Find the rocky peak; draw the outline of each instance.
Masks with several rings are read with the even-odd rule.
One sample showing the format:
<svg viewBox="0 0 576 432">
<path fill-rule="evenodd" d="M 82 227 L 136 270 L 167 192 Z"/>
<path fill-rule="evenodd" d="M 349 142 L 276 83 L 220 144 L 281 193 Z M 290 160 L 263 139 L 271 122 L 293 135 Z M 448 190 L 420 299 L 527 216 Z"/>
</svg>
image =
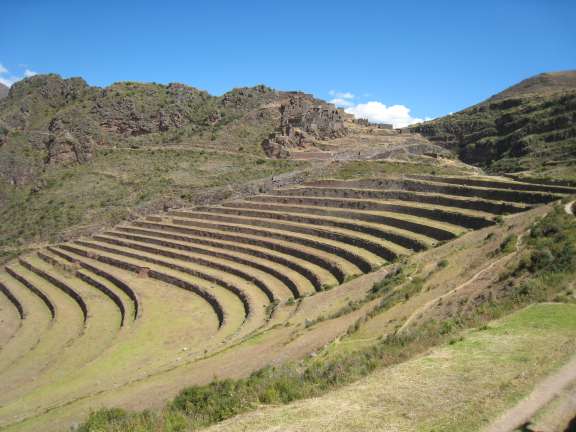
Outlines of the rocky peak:
<svg viewBox="0 0 576 432">
<path fill-rule="evenodd" d="M 74 78 L 64 79 L 55 74 L 47 74 L 45 75 L 37 75 L 26 78 L 14 84 L 10 89 L 9 98 L 15 100 L 20 99 L 33 98 L 37 101 L 39 98 L 44 103 L 54 108 L 57 108 L 72 102 L 78 99 L 84 95 L 86 91 L 90 88 L 82 78 Z"/>
<path fill-rule="evenodd" d="M 278 92 L 264 85 L 259 85 L 252 87 L 248 87 L 236 88 L 226 93 L 220 97 L 220 104 L 225 108 L 231 108 L 237 110 L 245 111 L 253 109 L 261 105 L 278 100 L 279 94 Z"/>
</svg>

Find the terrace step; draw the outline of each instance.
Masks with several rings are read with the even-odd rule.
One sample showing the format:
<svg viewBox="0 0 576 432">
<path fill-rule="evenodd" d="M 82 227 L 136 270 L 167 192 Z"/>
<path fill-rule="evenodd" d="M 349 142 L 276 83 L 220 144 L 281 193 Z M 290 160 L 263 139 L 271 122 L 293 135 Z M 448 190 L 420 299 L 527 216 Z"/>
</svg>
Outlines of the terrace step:
<svg viewBox="0 0 576 432">
<path fill-rule="evenodd" d="M 407 205 L 400 202 L 338 198 L 312 197 L 289 196 L 275 195 L 267 195 L 249 199 L 255 201 L 263 200 L 266 202 L 271 202 L 283 204 L 291 204 L 311 206 L 316 206 L 385 212 L 394 213 L 410 216 L 415 216 L 433 221 L 462 227 L 468 229 L 478 229 L 487 227 L 493 225 L 493 221 L 485 217 L 472 215 L 447 209 L 440 209 L 432 207 L 416 206 Z"/>
<path fill-rule="evenodd" d="M 206 307 L 206 300 L 199 296 L 194 296 L 184 289 L 175 290 L 173 285 L 152 277 L 142 277 L 139 273 L 125 268 L 125 264 L 118 265 L 116 261 L 107 259 L 96 252 L 71 244 L 60 244 L 56 249 L 79 262 L 97 270 L 98 274 L 105 274 L 129 286 L 138 300 L 138 319 L 134 321 L 128 332 L 120 336 L 127 339 L 123 342 L 133 346 L 127 352 L 120 343 L 117 349 L 121 356 L 127 357 L 124 361 L 127 366 L 139 356 L 145 359 L 146 364 L 157 363 L 159 368 L 163 361 L 171 362 L 174 358 L 174 351 L 170 351 L 166 343 L 169 339 L 178 347 L 175 353 L 180 354 L 182 340 L 189 344 L 197 344 L 202 353 L 211 346 L 219 346 L 222 340 L 222 334 L 219 330 L 219 318 L 211 307 Z M 158 344 L 162 345 L 163 349 L 150 358 L 150 352 L 157 348 Z M 127 376 L 131 376 L 132 369 L 124 371 Z M 117 361 L 115 351 L 112 350 L 113 361 Z"/>
<path fill-rule="evenodd" d="M 85 301 L 77 291 L 66 283 L 43 270 L 31 262 L 35 259 L 28 257 L 26 259 L 19 258 L 18 260 L 19 264 L 46 281 L 59 289 L 72 299 L 78 306 L 82 313 L 84 324 L 88 317 L 88 309 Z"/>
<path fill-rule="evenodd" d="M 111 231 L 105 234 L 111 237 L 119 238 L 161 247 L 171 250 L 185 251 L 214 259 L 221 259 L 227 263 L 238 264 L 254 268 L 282 282 L 296 298 L 308 292 L 314 292 L 316 286 L 321 289 L 321 282 L 312 271 L 303 268 L 304 273 L 299 273 L 288 266 L 264 257 L 257 256 L 258 250 L 253 250 L 253 255 L 248 254 L 251 250 L 247 249 L 245 254 L 242 248 L 234 248 L 228 244 L 197 238 L 197 244 L 192 243 L 193 238 L 189 238 L 189 242 L 177 239 L 185 236 L 172 236 L 170 241 L 166 240 L 163 232 L 157 233 L 140 229 L 128 229 L 121 232 Z M 303 275 L 307 270 L 311 280 L 307 279 Z M 280 256 L 277 261 L 282 261 Z M 155 234 L 161 238 L 154 237 Z"/>
<path fill-rule="evenodd" d="M 106 281 L 109 283 L 108 287 L 112 289 L 115 287 L 117 296 L 121 298 L 123 294 L 129 301 L 123 300 L 126 310 L 128 309 L 126 305 L 130 302 L 132 313 L 130 315 L 134 321 L 139 317 L 140 306 L 140 302 L 136 293 L 130 286 L 120 279 L 113 275 L 77 257 L 75 257 L 65 252 L 64 250 L 53 247 L 48 247 L 47 249 L 56 256 L 58 256 L 71 263 L 79 266 L 91 274 L 94 279 L 101 278 L 100 282 Z"/>
<path fill-rule="evenodd" d="M 244 307 L 244 319 L 254 321 L 264 321 L 263 310 L 270 302 L 264 293 L 253 284 L 232 274 L 222 272 L 206 266 L 169 257 L 164 257 L 160 259 L 156 253 L 137 251 L 129 247 L 106 242 L 106 236 L 94 236 L 92 241 L 78 241 L 82 246 L 95 248 L 112 254 L 130 258 L 151 264 L 185 273 L 197 279 L 211 289 L 215 286 L 223 288 L 238 298 Z"/>
<path fill-rule="evenodd" d="M 56 308 L 52 300 L 40 289 L 31 283 L 26 279 L 18 273 L 13 270 L 9 267 L 4 268 L 8 274 L 14 279 L 18 281 L 21 285 L 25 286 L 28 290 L 42 301 L 48 310 L 50 314 L 52 320 L 55 318 Z"/>
<path fill-rule="evenodd" d="M 55 354 L 63 352 L 66 348 L 83 334 L 85 330 L 84 314 L 75 300 L 61 289 L 28 268 L 23 266 L 21 261 L 26 265 L 26 261 L 20 260 L 10 264 L 7 268 L 10 275 L 20 282 L 44 294 L 49 303 L 54 306 L 54 318 L 38 342 L 18 358 L 17 362 L 13 362 L 0 373 L 0 380 L 3 390 L 0 394 L 0 404 L 12 399 L 12 393 L 27 384 L 39 378 L 47 367 L 53 365 L 56 360 Z"/>
<path fill-rule="evenodd" d="M 53 254 L 48 250 L 45 252 L 37 252 L 38 258 L 56 268 L 66 269 L 71 274 L 73 273 L 75 277 L 79 279 L 103 293 L 111 302 L 115 304 L 120 315 L 120 327 L 123 327 L 126 316 L 126 308 L 122 300 L 115 291 L 108 286 L 107 283 L 100 279 L 98 276 L 69 264 L 65 261 L 59 261 L 63 259 L 59 254 Z"/>
<path fill-rule="evenodd" d="M 290 226 L 271 226 L 275 223 L 264 224 L 263 229 L 251 227 L 241 221 L 226 224 L 209 221 L 201 221 L 186 219 L 175 219 L 169 225 L 193 227 L 225 232 L 239 233 L 260 238 L 269 238 L 284 242 L 299 247 L 303 246 L 318 254 L 317 250 L 326 253 L 326 257 L 339 261 L 338 265 L 346 271 L 347 266 L 352 273 L 359 271 L 366 273 L 382 265 L 382 259 L 373 252 L 352 243 L 353 239 L 341 235 L 336 239 L 326 238 L 323 231 L 319 232 L 309 228 L 303 233 Z M 385 254 L 391 261 L 398 256 L 389 251 L 378 249 L 378 253 Z"/>
<path fill-rule="evenodd" d="M 315 262 L 297 256 L 262 246 L 260 242 L 250 242 L 240 243 L 235 241 L 234 237 L 230 236 L 221 236 L 216 239 L 199 235 L 194 231 L 182 227 L 178 231 L 172 232 L 165 230 L 155 230 L 154 228 L 123 226 L 117 226 L 115 232 L 119 232 L 142 235 L 159 238 L 159 241 L 165 241 L 165 239 L 175 240 L 186 243 L 191 243 L 195 245 L 204 245 L 221 248 L 227 251 L 236 251 L 251 255 L 284 265 L 299 273 L 310 281 L 319 292 L 324 286 L 339 283 L 339 279 L 337 278 L 329 271 Z M 344 275 L 338 267 L 338 275 L 343 279 Z"/>
<path fill-rule="evenodd" d="M 84 329 L 81 335 L 69 343 L 66 348 L 52 353 L 51 363 L 45 367 L 40 375 L 10 390 L 4 389 L 4 395 L 10 395 L 12 399 L 31 391 L 34 388 L 47 384 L 65 376 L 74 368 L 78 368 L 99 357 L 104 350 L 112 343 L 119 330 L 121 317 L 116 304 L 106 295 L 98 289 L 65 270 L 60 261 L 47 253 L 40 252 L 33 256 L 29 256 L 23 261 L 29 270 L 66 292 L 73 292 L 81 298 L 87 312 Z"/>
<path fill-rule="evenodd" d="M 196 218 L 199 213 L 213 218 L 217 215 L 236 215 L 250 218 L 267 219 L 282 221 L 287 221 L 321 226 L 325 229 L 332 227 L 340 228 L 370 235 L 383 240 L 399 245 L 406 249 L 411 249 L 415 251 L 422 251 L 434 243 L 425 237 L 417 238 L 407 231 L 397 230 L 376 224 L 357 221 L 352 222 L 348 219 L 328 216 L 311 216 L 304 213 L 254 210 L 243 208 L 242 202 L 223 203 L 222 206 L 210 207 L 200 207 L 195 211 L 172 210 L 168 212 L 169 215 L 184 218 Z"/>
<path fill-rule="evenodd" d="M 340 227 L 332 227 L 328 229 L 313 223 L 308 223 L 288 221 L 273 221 L 269 219 L 242 215 L 220 215 L 207 212 L 192 212 L 187 214 L 185 219 L 172 218 L 172 223 L 177 225 L 209 221 L 210 223 L 221 222 L 234 225 L 246 225 L 294 233 L 299 233 L 350 245 L 358 249 L 368 252 L 367 257 L 373 255 L 372 261 L 381 264 L 380 258 L 390 262 L 402 255 L 406 255 L 410 253 L 407 249 L 396 244 L 372 235 Z M 151 220 L 156 217 L 151 216 L 147 220 Z"/>
<path fill-rule="evenodd" d="M 10 289 L 0 282 L 0 352 L 5 345 L 19 332 L 23 318 L 23 310 L 20 302 L 10 290 Z"/>
<path fill-rule="evenodd" d="M 527 204 L 545 204 L 560 198 L 560 195 L 540 192 L 516 191 L 507 189 L 487 188 L 472 186 L 465 187 L 441 182 L 436 179 L 432 180 L 418 180 L 407 178 L 388 178 L 384 179 L 370 179 L 345 181 L 337 180 L 323 180 L 305 183 L 304 186 L 325 187 L 341 187 L 358 188 L 381 189 L 396 189 L 419 192 L 427 192 L 466 197 L 472 197 L 481 198 L 492 200 L 522 203 Z"/>
<path fill-rule="evenodd" d="M 200 297 L 191 295 L 186 290 L 177 290 L 163 282 L 150 278 L 141 278 L 134 274 L 89 258 L 84 258 L 69 253 L 106 272 L 135 288 L 141 307 L 140 318 L 126 331 L 120 332 L 112 344 L 103 350 L 102 355 L 80 367 L 68 370 L 68 374 L 33 390 L 0 406 L 0 427 L 12 423 L 15 418 L 23 419 L 32 415 L 39 415 L 53 408 L 61 407 L 70 401 L 80 400 L 102 392 L 111 391 L 135 381 L 145 379 L 151 374 L 165 372 L 188 361 L 193 361 L 223 348 L 223 339 L 218 331 L 218 323 L 213 312 Z M 186 353 L 182 347 L 188 347 Z"/>
<path fill-rule="evenodd" d="M 184 253 L 178 250 L 168 250 L 161 247 L 155 247 L 142 243 L 110 237 L 105 235 L 100 235 L 92 237 L 99 241 L 128 248 L 139 251 L 147 252 L 151 254 L 172 258 L 182 261 L 197 263 L 207 267 L 210 267 L 221 272 L 232 274 L 246 281 L 254 284 L 267 297 L 269 302 L 273 302 L 286 296 L 275 294 L 276 289 L 275 284 L 282 283 L 277 279 L 272 279 L 252 268 L 236 263 L 233 268 L 232 263 L 214 258 L 209 260 L 201 256 L 188 253 Z"/>
<path fill-rule="evenodd" d="M 512 214 L 528 210 L 533 207 L 529 205 L 520 205 L 516 203 L 489 200 L 481 198 L 465 198 L 449 195 L 433 193 L 397 190 L 361 189 L 346 187 L 293 187 L 295 188 L 284 189 L 276 191 L 276 195 L 289 196 L 311 196 L 322 197 L 343 198 L 366 199 L 384 201 L 401 201 L 412 202 L 450 208 L 472 210 L 493 215 Z"/>
<path fill-rule="evenodd" d="M 0 373 L 16 361 L 23 355 L 34 348 L 39 342 L 44 333 L 49 329 L 53 318 L 53 311 L 48 308 L 43 299 L 36 294 L 8 273 L 0 271 L 0 284 L 8 288 L 21 304 L 23 313 L 23 321 L 16 337 L 7 342 L 0 351 Z"/>
<path fill-rule="evenodd" d="M 77 240 L 73 245 L 66 245 L 66 249 L 91 257 L 103 262 L 138 274 L 144 271 L 148 277 L 162 281 L 179 289 L 183 289 L 204 299 L 210 306 L 218 318 L 221 330 L 227 334 L 231 334 L 244 323 L 245 315 L 244 306 L 239 298 L 225 289 L 216 285 L 211 285 L 188 274 L 164 267 L 160 270 L 158 265 L 123 256 L 105 251 L 97 245 L 83 241 L 79 244 Z M 223 302 L 227 303 L 225 308 Z"/>
<path fill-rule="evenodd" d="M 572 187 L 555 185 L 550 185 L 527 183 L 516 181 L 503 181 L 484 178 L 457 177 L 441 176 L 433 176 L 415 175 L 408 177 L 420 180 L 425 180 L 459 185 L 462 186 L 474 186 L 488 188 L 507 189 L 521 191 L 542 192 L 560 194 L 576 194 L 576 188 Z"/>
<path fill-rule="evenodd" d="M 152 229 L 167 232 L 190 234 L 201 237 L 206 237 L 211 239 L 224 240 L 245 244 L 258 246 L 277 251 L 300 258 L 313 263 L 329 271 L 341 283 L 348 277 L 359 273 L 361 270 L 346 260 L 326 251 L 308 246 L 283 240 L 267 240 L 266 232 L 262 232 L 251 234 L 247 234 L 235 231 L 235 227 L 231 227 L 229 231 L 204 228 L 202 229 L 179 225 L 165 224 L 140 221 L 135 221 L 132 226 Z"/>
<path fill-rule="evenodd" d="M 12 308 L 6 306 L 10 303 L 17 313 L 18 318 L 22 321 L 25 317 L 24 309 L 22 304 L 18 298 L 12 291 L 9 286 L 4 285 L 0 280 L 0 291 L 4 296 L 2 309 L 7 308 Z"/>
<path fill-rule="evenodd" d="M 400 230 L 403 235 L 411 236 L 430 245 L 437 241 L 446 241 L 454 238 L 465 230 L 460 227 L 448 224 L 434 223 L 430 226 L 431 221 L 423 218 L 402 216 L 389 212 L 372 212 L 361 210 L 348 210 L 310 205 L 285 204 L 265 201 L 256 196 L 247 201 L 238 201 L 222 204 L 223 207 L 230 207 L 254 210 L 264 210 L 285 213 L 291 213 L 339 218 L 376 224 L 394 230 Z"/>
</svg>

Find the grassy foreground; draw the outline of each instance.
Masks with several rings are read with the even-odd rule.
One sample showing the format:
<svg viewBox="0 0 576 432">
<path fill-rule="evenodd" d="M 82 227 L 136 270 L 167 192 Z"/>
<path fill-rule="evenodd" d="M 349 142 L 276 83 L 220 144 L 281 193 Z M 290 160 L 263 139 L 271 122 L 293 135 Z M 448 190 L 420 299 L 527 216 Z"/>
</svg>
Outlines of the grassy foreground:
<svg viewBox="0 0 576 432">
<path fill-rule="evenodd" d="M 428 354 L 393 367 L 380 370 L 359 382 L 316 399 L 302 401 L 283 407 L 265 409 L 233 419 L 210 429 L 215 431 L 296 430 L 323 430 L 340 431 L 363 430 L 436 431 L 477 431 L 530 391 L 538 380 L 565 362 L 576 350 L 576 304 L 541 304 L 531 306 L 482 328 L 465 333 L 461 340 L 441 347 Z"/>
</svg>

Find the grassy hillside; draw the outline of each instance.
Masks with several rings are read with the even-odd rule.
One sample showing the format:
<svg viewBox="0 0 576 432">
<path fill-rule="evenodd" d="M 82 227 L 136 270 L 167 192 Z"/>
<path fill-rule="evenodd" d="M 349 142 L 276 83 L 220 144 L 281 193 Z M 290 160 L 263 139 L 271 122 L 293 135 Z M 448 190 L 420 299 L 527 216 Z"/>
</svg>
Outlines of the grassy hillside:
<svg viewBox="0 0 576 432">
<path fill-rule="evenodd" d="M 13 85 L 8 96 L 0 101 L 0 224 L 4 227 L 0 232 L 0 254 L 12 257 L 25 244 L 51 241 L 93 228 L 117 222 L 131 213 L 176 202 L 190 203 L 201 189 L 230 185 L 236 187 L 252 180 L 270 177 L 307 165 L 306 163 L 277 162 L 266 159 L 261 147 L 262 140 L 279 126 L 281 103 L 296 95 L 317 104 L 324 103 L 301 93 L 280 92 L 261 85 L 250 88 L 238 88 L 217 97 L 187 85 L 125 82 L 117 83 L 105 88 L 92 87 L 80 78 L 63 79 L 56 74 L 32 76 Z"/>
<path fill-rule="evenodd" d="M 265 368 L 244 379 L 218 381 L 184 390 L 161 412 L 127 413 L 121 410 L 104 410 L 94 413 L 81 431 L 160 430 L 195 430 L 243 412 L 260 409 L 217 426 L 214 430 L 236 430 L 240 425 L 247 430 L 274 428 L 289 430 L 312 424 L 319 428 L 370 430 L 397 425 L 402 430 L 463 430 L 477 430 L 525 395 L 538 380 L 562 364 L 576 352 L 573 283 L 576 255 L 576 221 L 559 206 L 551 211 L 541 208 L 530 216 L 510 216 L 498 226 L 465 235 L 453 242 L 413 257 L 371 287 L 357 288 L 366 294 L 351 300 L 352 292 L 348 291 L 348 301 L 328 314 L 306 322 L 305 328 L 297 332 L 300 339 L 315 331 L 326 332 L 348 316 L 353 317 L 345 334 L 303 360 Z M 558 303 L 531 307 L 493 324 L 486 323 L 532 304 L 551 301 Z M 261 405 L 285 404 L 299 399 L 307 400 L 282 408 L 261 409 Z M 425 357 L 415 357 L 429 348 L 445 344 Z M 367 376 L 357 384 L 323 395 Z M 262 336 L 250 342 L 256 346 L 267 340 Z M 348 413 L 343 416 L 333 416 L 334 411 Z M 413 323 L 404 331 L 407 322 Z"/>
<path fill-rule="evenodd" d="M 265 178 L 306 166 L 306 163 L 280 160 L 270 160 L 244 153 L 223 153 L 207 150 L 173 149 L 97 149 L 89 162 L 61 167 L 48 167 L 32 185 L 13 186 L 0 182 L 0 219 L 3 227 L 0 233 L 0 248 L 4 248 L 6 257 L 12 256 L 29 243 L 55 242 L 102 226 L 113 225 L 128 217 L 132 212 L 189 202 L 209 188 L 239 185 L 255 179 Z"/>
<path fill-rule="evenodd" d="M 533 176 L 543 179 L 547 177 L 574 181 L 574 164 L 576 160 L 576 87 L 575 71 L 558 73 L 544 74 L 528 79 L 477 105 L 454 114 L 411 127 L 410 130 L 421 133 L 434 142 L 454 150 L 466 162 L 478 165 L 496 173 L 530 171 Z"/>
</svg>

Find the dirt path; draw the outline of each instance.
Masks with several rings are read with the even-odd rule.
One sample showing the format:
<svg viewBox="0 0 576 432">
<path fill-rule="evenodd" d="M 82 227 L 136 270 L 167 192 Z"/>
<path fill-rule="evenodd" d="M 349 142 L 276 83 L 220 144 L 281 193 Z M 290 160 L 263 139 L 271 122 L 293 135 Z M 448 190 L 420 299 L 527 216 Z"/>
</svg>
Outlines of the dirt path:
<svg viewBox="0 0 576 432">
<path fill-rule="evenodd" d="M 513 254 L 506 254 L 506 255 L 498 259 L 474 274 L 470 279 L 439 297 L 434 298 L 413 312 L 399 329 L 398 328 L 397 334 L 399 334 L 405 330 L 417 317 L 421 315 L 440 300 L 462 290 L 477 280 L 503 261 L 509 259 Z M 522 236 L 519 236 L 515 246 L 515 250 L 514 254 L 519 251 L 519 246 Z"/>
<path fill-rule="evenodd" d="M 530 421 L 537 411 L 543 407 L 553 399 L 560 394 L 561 391 L 566 388 L 572 383 L 576 381 L 576 355 L 569 362 L 556 372 L 546 378 L 537 385 L 529 396 L 521 401 L 515 406 L 507 411 L 499 418 L 485 429 L 484 432 L 511 432 Z"/>
<path fill-rule="evenodd" d="M 567 213 L 573 215 L 574 215 L 574 209 L 576 201 L 572 201 L 572 202 L 567 203 L 564 208 L 566 212 Z"/>
</svg>

